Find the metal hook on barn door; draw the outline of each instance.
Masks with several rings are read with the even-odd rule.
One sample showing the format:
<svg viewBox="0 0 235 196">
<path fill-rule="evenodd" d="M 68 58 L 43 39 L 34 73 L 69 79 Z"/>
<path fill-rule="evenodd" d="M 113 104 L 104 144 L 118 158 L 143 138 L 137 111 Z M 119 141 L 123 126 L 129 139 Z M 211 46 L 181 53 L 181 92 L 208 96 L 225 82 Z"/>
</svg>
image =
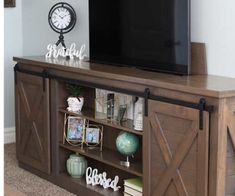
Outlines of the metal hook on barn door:
<svg viewBox="0 0 235 196">
<path fill-rule="evenodd" d="M 148 101 L 150 94 L 150 89 L 148 88 L 146 88 L 144 93 L 145 107 L 145 116 L 148 117 Z"/>
</svg>

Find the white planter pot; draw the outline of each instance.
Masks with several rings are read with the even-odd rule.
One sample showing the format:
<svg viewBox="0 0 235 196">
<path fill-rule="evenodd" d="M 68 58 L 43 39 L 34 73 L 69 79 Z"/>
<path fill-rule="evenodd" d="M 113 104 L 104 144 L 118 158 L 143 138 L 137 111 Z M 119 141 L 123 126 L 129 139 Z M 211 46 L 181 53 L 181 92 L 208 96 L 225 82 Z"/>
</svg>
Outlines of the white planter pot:
<svg viewBox="0 0 235 196">
<path fill-rule="evenodd" d="M 81 112 L 84 102 L 84 98 L 82 97 L 69 97 L 67 100 L 68 105 L 67 110 L 73 112 Z"/>
</svg>

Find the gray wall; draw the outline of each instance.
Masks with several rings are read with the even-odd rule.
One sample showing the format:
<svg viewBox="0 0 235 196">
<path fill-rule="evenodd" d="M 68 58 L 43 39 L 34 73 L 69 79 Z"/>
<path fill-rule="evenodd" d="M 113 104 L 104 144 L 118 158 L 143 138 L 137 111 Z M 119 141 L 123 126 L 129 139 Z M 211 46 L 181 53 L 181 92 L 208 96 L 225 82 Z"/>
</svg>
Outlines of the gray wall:
<svg viewBox="0 0 235 196">
<path fill-rule="evenodd" d="M 191 17 L 192 41 L 200 42 L 204 42 L 207 44 L 207 48 L 208 70 L 209 74 L 220 75 L 224 76 L 235 77 L 235 65 L 234 67 L 235 57 L 234 53 L 235 49 L 235 27 L 234 23 L 235 13 L 235 0 L 227 0 L 226 3 L 221 0 L 191 0 L 191 4 L 192 12 Z M 51 6 L 58 1 L 54 0 L 23 0 L 23 54 L 26 55 L 38 55 L 46 53 L 46 45 L 57 41 L 57 35 L 49 27 L 47 21 L 47 15 Z M 66 36 L 67 45 L 74 41 L 79 45 L 85 43 L 88 47 L 88 0 L 65 0 L 73 5 L 77 12 L 78 18 L 78 23 L 73 31 Z"/>
<path fill-rule="evenodd" d="M 213 75 L 217 75 L 233 77 L 235 78 L 235 29 L 235 21 L 234 23 L 235 15 L 235 0 L 191 0 L 191 6 L 192 10 L 191 17 L 192 25 L 191 29 L 192 35 L 192 41 L 199 42 L 205 42 L 207 46 L 208 73 Z"/>
<path fill-rule="evenodd" d="M 47 46 L 50 42 L 52 44 L 57 42 L 58 38 L 58 34 L 51 29 L 48 23 L 48 13 L 51 7 L 59 1 L 53 0 L 17 0 L 16 8 L 4 8 L 5 21 L 4 34 L 5 34 L 4 41 L 5 39 L 4 48 L 5 52 L 4 57 L 4 105 L 4 128 L 15 127 L 14 110 L 14 90 L 13 79 L 14 81 L 13 67 L 15 63 L 11 60 L 13 56 L 22 56 L 45 55 L 47 51 Z M 73 6 L 77 14 L 77 23 L 74 29 L 70 33 L 65 35 L 65 41 L 67 46 L 74 42 L 76 43 L 78 49 L 83 44 L 87 45 L 85 53 L 89 55 L 88 47 L 89 43 L 88 30 L 88 0 L 77 0 L 79 1 L 68 0 L 67 2 Z"/>
<path fill-rule="evenodd" d="M 48 13 L 50 9 L 54 4 L 58 2 L 57 0 L 23 0 L 22 4 L 23 24 L 23 53 L 25 56 L 36 55 L 42 55 L 46 54 L 47 50 L 47 45 L 50 43 L 56 43 L 58 39 L 58 34 L 51 29 L 48 23 Z M 65 35 L 65 41 L 67 46 L 74 42 L 75 42 L 78 48 L 82 44 L 86 44 L 88 50 L 88 47 L 88 39 L 89 41 L 88 32 L 88 0 L 65 0 L 73 6 L 77 14 L 77 23 L 75 27 L 72 31 Z M 85 53 L 89 53 L 87 49 Z"/>
<path fill-rule="evenodd" d="M 14 88 L 13 82 L 14 78 L 13 69 L 14 63 L 12 60 L 12 56 L 21 56 L 22 54 L 22 42 L 23 44 L 22 35 L 22 13 L 21 0 L 17 0 L 17 7 L 15 8 L 5 8 L 4 11 L 4 127 L 13 127 L 15 123 L 14 120 Z"/>
<path fill-rule="evenodd" d="M 4 112 L 5 118 L 5 127 L 10 127 L 14 126 L 14 105 L 13 82 L 13 67 L 12 56 L 31 55 L 43 55 L 47 52 L 46 48 L 47 44 L 56 42 L 58 38 L 58 35 L 50 29 L 47 20 L 48 11 L 52 5 L 59 1 L 53 0 L 22 0 L 17 0 L 17 8 L 5 9 L 5 68 L 4 72 L 5 76 L 4 92 L 5 102 L 5 108 Z M 219 0 L 191 0 L 192 8 L 191 20 L 192 22 L 192 41 L 201 42 L 205 42 L 207 46 L 207 55 L 209 74 L 219 75 L 233 77 L 235 78 L 235 65 L 234 67 L 235 57 L 234 53 L 235 49 L 235 27 L 234 23 L 235 13 L 235 0 L 229 0 L 225 1 Z M 65 38 L 67 45 L 74 42 L 79 46 L 84 43 L 88 48 L 88 0 L 64 0 L 71 4 L 76 10 L 78 18 L 78 22 L 74 30 L 65 36 Z"/>
</svg>

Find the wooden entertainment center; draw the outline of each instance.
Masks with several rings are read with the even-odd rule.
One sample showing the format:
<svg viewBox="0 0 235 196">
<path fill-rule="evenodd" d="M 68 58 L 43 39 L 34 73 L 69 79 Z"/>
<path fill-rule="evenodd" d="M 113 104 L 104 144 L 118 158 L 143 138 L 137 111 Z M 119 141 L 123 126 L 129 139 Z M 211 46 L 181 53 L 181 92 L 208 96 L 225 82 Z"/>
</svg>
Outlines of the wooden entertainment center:
<svg viewBox="0 0 235 196">
<path fill-rule="evenodd" d="M 102 195 L 112 196 L 123 195 L 123 189 L 117 192 L 97 186 L 86 185 L 85 178 L 75 179 L 69 176 L 66 171 L 66 161 L 71 153 L 77 152 L 86 157 L 89 166 L 97 168 L 101 171 L 106 171 L 112 179 L 117 174 L 120 178 L 119 186 L 123 186 L 123 179 L 138 176 L 143 178 L 143 196 L 235 196 L 235 79 L 208 75 L 181 76 L 150 72 L 124 67 L 116 67 L 72 60 L 53 60 L 42 57 L 13 58 L 17 63 L 15 67 L 15 95 L 16 117 L 16 147 L 19 166 L 76 194 L 89 196 Z M 145 98 L 144 132 L 134 131 L 131 120 L 120 124 L 98 119 L 95 115 L 95 87 Z M 104 134 L 103 151 L 78 148 L 62 143 L 63 131 L 64 113 L 81 116 L 104 126 Z M 122 130 L 136 134 L 141 142 L 141 147 L 134 161 L 129 168 L 120 165 L 120 160 L 124 158 L 117 151 L 115 147 L 115 139 Z M 84 86 L 85 104 L 81 114 L 70 113 L 66 109 L 67 105 L 66 101 L 67 95 L 64 84 L 69 81 Z"/>
</svg>

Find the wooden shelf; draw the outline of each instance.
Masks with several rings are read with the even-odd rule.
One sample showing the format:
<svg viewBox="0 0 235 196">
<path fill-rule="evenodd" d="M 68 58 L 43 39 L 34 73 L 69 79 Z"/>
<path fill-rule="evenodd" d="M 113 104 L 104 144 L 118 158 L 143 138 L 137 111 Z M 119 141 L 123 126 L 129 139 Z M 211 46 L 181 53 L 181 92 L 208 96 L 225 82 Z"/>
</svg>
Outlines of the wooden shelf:
<svg viewBox="0 0 235 196">
<path fill-rule="evenodd" d="M 121 122 L 121 123 L 117 121 L 113 121 L 106 119 L 106 114 L 97 112 L 93 112 L 95 111 L 90 109 L 85 109 L 81 112 L 80 113 L 74 112 L 70 112 L 64 109 L 59 109 L 60 112 L 65 113 L 69 115 L 75 116 L 79 116 L 86 119 L 93 121 L 100 124 L 105 125 L 122 130 L 128 132 L 134 133 L 134 134 L 142 136 L 143 134 L 144 133 L 140 131 L 136 131 L 133 127 L 133 120 L 128 119 L 125 121 Z"/>
<path fill-rule="evenodd" d="M 106 164 L 124 171 L 134 175 L 142 177 L 142 164 L 139 160 L 133 163 L 131 163 L 130 167 L 127 167 L 120 165 L 120 160 L 124 160 L 124 157 L 122 156 L 116 151 L 105 148 L 104 147 L 102 151 L 98 148 L 89 149 L 88 147 L 84 147 L 82 150 L 81 147 L 75 147 L 68 144 L 64 144 L 60 143 L 60 147 L 76 152 L 82 155 L 98 161 Z"/>
<path fill-rule="evenodd" d="M 65 181 L 69 181 L 71 183 L 76 184 L 76 186 L 82 188 L 86 188 L 87 190 L 87 194 L 90 195 L 94 195 L 94 192 L 100 195 L 109 196 L 123 196 L 122 190 L 116 191 L 115 192 L 111 189 L 102 189 L 104 188 L 98 185 L 96 186 L 87 185 L 84 177 L 79 179 L 77 178 L 73 178 L 66 173 L 64 172 L 65 173 L 60 173 L 60 176 L 61 180 Z"/>
</svg>

